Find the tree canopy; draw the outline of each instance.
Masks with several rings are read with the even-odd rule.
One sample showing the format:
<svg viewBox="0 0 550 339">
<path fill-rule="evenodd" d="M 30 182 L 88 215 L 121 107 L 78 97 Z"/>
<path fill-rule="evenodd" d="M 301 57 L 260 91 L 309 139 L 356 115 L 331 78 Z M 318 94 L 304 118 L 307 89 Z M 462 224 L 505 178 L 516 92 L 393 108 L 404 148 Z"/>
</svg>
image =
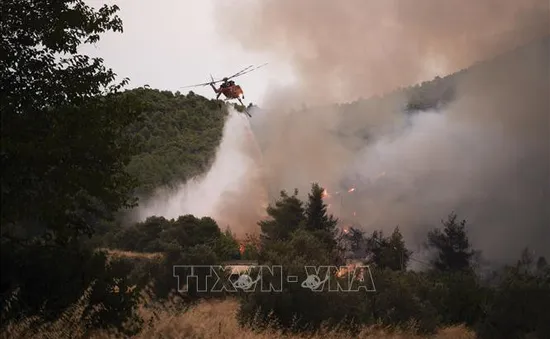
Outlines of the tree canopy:
<svg viewBox="0 0 550 339">
<path fill-rule="evenodd" d="M 138 180 L 138 188 L 137 193 L 143 196 L 151 194 L 155 188 L 162 186 L 171 186 L 188 180 L 207 171 L 212 163 L 217 148 L 221 140 L 224 123 L 228 113 L 226 108 L 219 101 L 206 99 L 191 92 L 187 95 L 182 94 L 143 88 L 139 88 L 126 92 L 140 98 L 143 110 L 140 116 L 125 131 L 134 142 L 134 150 L 127 168 L 128 172 Z"/>
<path fill-rule="evenodd" d="M 439 229 L 435 229 L 428 233 L 428 246 L 436 250 L 436 258 L 431 262 L 434 268 L 441 271 L 452 271 L 469 270 L 471 267 L 471 261 L 474 257 L 475 253 L 472 249 L 465 229 L 466 225 L 466 220 L 458 221 L 457 216 L 454 212 L 448 215 L 447 220 L 442 220 L 443 230 Z"/>
<path fill-rule="evenodd" d="M 76 234 L 93 232 L 97 219 L 109 217 L 113 211 L 134 205 L 131 193 L 135 183 L 125 170 L 130 154 L 130 144 L 120 136 L 125 128 L 137 115 L 138 111 L 132 97 L 119 95 L 118 91 L 124 83 L 115 83 L 115 74 L 103 66 L 101 59 L 78 54 L 78 45 L 98 41 L 100 32 L 122 30 L 121 20 L 113 14 L 119 9 L 115 6 L 105 6 L 96 11 L 81 1 L 36 2 L 9 0 L 0 4 L 3 61 L 0 67 L 0 101 L 2 125 L 2 219 L 2 226 L 22 226 L 19 236 L 41 235 L 48 229 L 60 240 Z"/>
<path fill-rule="evenodd" d="M 128 294 L 125 299 L 110 298 L 108 290 L 126 270 L 108 265 L 106 255 L 81 246 L 80 235 L 91 235 L 100 223 L 112 218 L 117 211 L 136 204 L 132 193 L 137 183 L 126 170 L 133 151 L 130 138 L 125 137 L 125 130 L 140 113 L 141 105 L 135 96 L 119 92 L 127 81 L 117 82 L 115 73 L 103 65 L 103 60 L 79 54 L 81 44 L 97 42 L 101 33 L 109 31 L 122 32 L 122 22 L 116 15 L 119 7 L 106 5 L 96 11 L 81 0 L 49 1 L 6 0 L 0 3 L 1 64 L 0 71 L 1 153 L 2 162 L 1 185 L 1 267 L 0 298 L 3 309 L 13 291 L 20 290 L 18 306 L 6 314 L 16 317 L 40 314 L 47 319 L 54 319 L 69 305 L 76 301 L 95 279 L 96 283 L 86 313 L 102 304 L 109 306 L 92 320 L 101 326 L 118 324 L 134 315 L 138 295 Z"/>
</svg>

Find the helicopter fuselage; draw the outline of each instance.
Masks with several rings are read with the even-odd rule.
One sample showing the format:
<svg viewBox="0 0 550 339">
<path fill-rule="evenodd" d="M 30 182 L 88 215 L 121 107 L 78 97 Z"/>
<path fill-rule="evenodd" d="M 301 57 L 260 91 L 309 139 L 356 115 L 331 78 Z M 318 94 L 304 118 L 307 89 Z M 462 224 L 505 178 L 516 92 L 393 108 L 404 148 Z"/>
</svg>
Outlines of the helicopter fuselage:
<svg viewBox="0 0 550 339">
<path fill-rule="evenodd" d="M 221 87 L 217 90 L 212 84 L 212 86 L 214 90 L 217 94 L 222 94 L 228 99 L 237 99 L 244 98 L 244 93 L 242 89 L 239 85 L 233 85 L 225 87 Z"/>
</svg>

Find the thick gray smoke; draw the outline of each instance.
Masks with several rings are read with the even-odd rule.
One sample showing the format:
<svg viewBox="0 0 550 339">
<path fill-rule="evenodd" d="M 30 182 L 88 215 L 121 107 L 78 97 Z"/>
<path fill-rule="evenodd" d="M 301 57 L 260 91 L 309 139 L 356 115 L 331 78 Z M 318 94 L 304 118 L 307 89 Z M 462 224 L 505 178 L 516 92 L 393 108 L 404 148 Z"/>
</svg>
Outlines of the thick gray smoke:
<svg viewBox="0 0 550 339">
<path fill-rule="evenodd" d="M 299 81 L 300 101 L 314 103 L 354 100 L 359 97 L 386 93 L 396 88 L 432 78 L 438 74 L 446 74 L 467 67 L 476 62 L 517 46 L 549 31 L 549 5 L 547 0 L 486 0 L 474 1 L 452 0 L 394 0 L 390 1 L 362 0 L 333 1 L 329 0 L 268 0 L 262 1 L 240 0 L 221 3 L 217 6 L 219 32 L 229 39 L 235 39 L 245 48 L 256 51 L 268 51 L 293 66 Z"/>
<path fill-rule="evenodd" d="M 331 210 L 347 222 L 360 222 L 367 230 L 382 229 L 390 232 L 398 223 L 413 250 L 425 239 L 427 228 L 439 225 L 439 220 L 453 210 L 469 221 L 472 241 L 490 259 L 516 259 L 522 247 L 529 246 L 548 256 L 550 237 L 550 122 L 549 47 L 548 40 L 473 69 L 456 79 L 456 99 L 447 107 L 406 117 L 402 110 L 407 98 L 398 94 L 366 104 L 357 103 L 343 108 L 326 106 L 303 113 L 290 113 L 283 104 L 295 98 L 294 104 L 324 104 L 347 101 L 382 93 L 453 72 L 530 42 L 550 33 L 547 1 L 530 0 L 444 1 L 281 1 L 256 2 L 220 9 L 223 31 L 239 41 L 245 48 L 272 52 L 293 65 L 300 81 L 299 88 L 277 91 L 278 95 L 267 98 L 272 109 L 252 119 L 253 128 L 263 151 L 266 184 L 273 192 L 298 187 L 305 193 L 312 181 L 320 182 L 332 194 L 329 200 Z M 243 194 L 240 199 L 252 206 L 257 197 Z"/>
<path fill-rule="evenodd" d="M 177 218 L 182 215 L 192 214 L 198 217 L 207 216 L 214 218 L 222 228 L 230 226 L 232 232 L 242 237 L 249 230 L 254 228 L 256 222 L 265 215 L 265 208 L 267 204 L 267 192 L 262 184 L 261 171 L 260 154 L 246 118 L 232 108 L 229 108 L 229 115 L 224 127 L 223 135 L 210 170 L 203 176 L 181 184 L 176 189 L 164 188 L 159 188 L 153 196 L 141 203 L 136 212 L 138 220 L 143 220 L 152 215 L 163 216 L 167 218 Z M 244 197 L 253 196 L 257 199 L 253 205 L 247 204 L 240 200 Z"/>
</svg>

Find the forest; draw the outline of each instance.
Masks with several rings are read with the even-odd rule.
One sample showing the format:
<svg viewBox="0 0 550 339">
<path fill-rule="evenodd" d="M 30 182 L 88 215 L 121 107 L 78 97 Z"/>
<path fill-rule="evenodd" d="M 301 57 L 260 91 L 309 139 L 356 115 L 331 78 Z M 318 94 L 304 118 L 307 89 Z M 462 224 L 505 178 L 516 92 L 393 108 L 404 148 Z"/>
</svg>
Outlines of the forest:
<svg viewBox="0 0 550 339">
<path fill-rule="evenodd" d="M 341 337 L 368 337 L 382 331 L 420 337 L 435 336 L 449 328 L 460 328 L 464 338 L 550 338 L 550 268 L 545 257 L 535 255 L 527 248 L 517 255 L 517 263 L 494 268 L 491 274 L 480 274 L 478 258 L 482 253 L 469 242 L 467 217 L 443 210 L 440 225 L 425 234 L 425 245 L 434 255 L 423 271 L 410 270 L 412 255 L 397 226 L 391 234 L 352 228 L 342 232 L 323 199 L 324 188 L 314 183 L 305 200 L 299 200 L 297 192 L 283 192 L 267 209 L 268 219 L 258 221 L 258 233 L 238 240 L 229 228 L 223 229 L 212 218 L 183 215 L 175 219 L 153 216 L 127 226 L 120 218 L 160 186 L 170 186 L 202 174 L 211 166 L 228 112 L 223 102 L 196 95 L 145 88 L 125 89 L 128 81 L 104 66 L 102 59 L 78 54 L 79 45 L 98 42 L 104 32 L 123 32 L 117 5 L 93 9 L 80 0 L 37 2 L 6 0 L 0 4 L 2 34 L 0 76 L 2 181 L 1 224 L 0 331 L 2 338 L 53 337 L 60 338 L 121 337 L 235 337 L 247 331 L 249 337 L 296 337 L 301 334 Z M 263 265 L 283 265 L 283 274 L 305 279 L 304 265 L 345 265 L 351 257 L 370 267 L 377 292 L 317 293 L 292 284 L 281 293 L 251 293 L 203 292 L 192 283 L 186 293 L 178 292 L 173 265 L 219 265 L 232 260 L 251 260 Z M 444 104 L 453 97 L 453 75 L 401 90 L 407 93 L 406 110 L 411 113 Z M 207 333 L 191 326 L 218 318 L 198 310 L 205 305 L 234 306 L 235 328 L 221 331 L 225 320 L 210 325 Z M 196 319 L 185 326 L 170 321 L 186 314 Z M 341 109 L 372 105 L 377 99 L 364 99 Z"/>
<path fill-rule="evenodd" d="M 134 142 L 131 159 L 127 167 L 127 171 L 138 180 L 136 194 L 145 196 L 150 195 L 155 188 L 162 186 L 172 186 L 176 180 L 185 181 L 204 172 L 208 169 L 217 147 L 221 139 L 223 126 L 227 113 L 226 106 L 220 102 L 206 99 L 191 92 L 187 95 L 165 91 L 141 88 L 125 91 L 125 95 L 139 96 L 144 110 L 130 125 L 125 128 L 125 132 Z"/>
</svg>

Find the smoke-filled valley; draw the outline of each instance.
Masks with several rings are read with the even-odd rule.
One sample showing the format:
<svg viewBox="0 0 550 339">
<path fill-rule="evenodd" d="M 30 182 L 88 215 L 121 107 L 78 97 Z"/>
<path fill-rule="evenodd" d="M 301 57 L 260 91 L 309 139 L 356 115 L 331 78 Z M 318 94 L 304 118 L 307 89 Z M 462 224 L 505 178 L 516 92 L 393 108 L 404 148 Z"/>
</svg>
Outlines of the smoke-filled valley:
<svg viewBox="0 0 550 339">
<path fill-rule="evenodd" d="M 276 89 L 266 99 L 266 108 L 251 120 L 252 128 L 262 150 L 266 181 L 272 200 L 282 188 L 291 191 L 296 187 L 305 195 L 314 180 L 327 188 L 330 211 L 341 219 L 343 227 L 355 224 L 368 231 L 379 229 L 390 231 L 398 224 L 412 249 L 419 250 L 428 229 L 439 225 L 439 220 L 453 210 L 467 220 L 474 246 L 483 250 L 485 257 L 492 260 L 511 260 L 527 245 L 544 255 L 550 254 L 547 244 L 550 238 L 550 103 L 549 42 L 550 26 L 547 2 L 534 0 L 475 3 L 423 1 L 410 6 L 405 2 L 379 3 L 364 1 L 335 5 L 331 2 L 284 1 L 255 3 L 247 6 L 222 7 L 219 17 L 221 24 L 236 23 L 223 30 L 245 48 L 267 52 L 289 61 L 300 78 L 297 87 Z M 258 200 L 254 195 L 241 195 L 240 200 L 250 202 Z M 407 87 L 423 80 L 422 86 Z M 442 77 L 429 82 L 436 74 Z"/>
<path fill-rule="evenodd" d="M 329 210 L 341 220 L 341 227 L 355 226 L 370 232 L 378 228 L 389 232 L 398 224 L 412 249 L 421 252 L 426 232 L 452 211 L 467 219 L 473 244 L 491 261 L 512 260 L 526 245 L 541 254 L 549 255 L 547 245 L 550 233 L 549 102 L 549 39 L 545 38 L 452 75 L 376 98 L 339 105 L 329 105 L 298 110 L 255 109 L 250 124 L 256 140 L 250 138 L 246 121 L 234 111 L 225 125 L 224 136 L 211 169 L 201 180 L 183 185 L 174 193 L 161 194 L 141 210 L 142 218 L 153 214 L 173 217 L 186 213 L 211 216 L 241 235 L 259 232 L 257 222 L 263 217 L 267 190 L 273 202 L 281 189 L 290 191 L 297 187 L 303 197 L 312 182 L 318 182 L 327 189 Z M 425 106 L 415 109 L 416 100 Z M 258 142 L 261 154 L 254 148 Z"/>
<path fill-rule="evenodd" d="M 510 259 L 527 244 L 541 253 L 548 253 L 547 242 L 550 237 L 550 174 L 549 59 L 549 39 L 545 38 L 516 51 L 473 67 L 466 71 L 440 81 L 453 84 L 455 99 L 425 110 L 405 112 L 408 97 L 405 91 L 392 94 L 377 101 L 360 101 L 339 107 L 309 110 L 283 116 L 274 114 L 262 125 L 256 126 L 256 135 L 264 138 L 264 162 L 274 189 L 299 187 L 306 192 L 309 181 L 319 181 L 330 193 L 343 192 L 328 199 L 334 213 L 349 223 L 357 223 L 367 230 L 383 229 L 389 231 L 399 224 L 406 238 L 418 248 L 428 228 L 437 226 L 438 220 L 453 210 L 469 221 L 472 240 L 491 259 Z"/>
</svg>

